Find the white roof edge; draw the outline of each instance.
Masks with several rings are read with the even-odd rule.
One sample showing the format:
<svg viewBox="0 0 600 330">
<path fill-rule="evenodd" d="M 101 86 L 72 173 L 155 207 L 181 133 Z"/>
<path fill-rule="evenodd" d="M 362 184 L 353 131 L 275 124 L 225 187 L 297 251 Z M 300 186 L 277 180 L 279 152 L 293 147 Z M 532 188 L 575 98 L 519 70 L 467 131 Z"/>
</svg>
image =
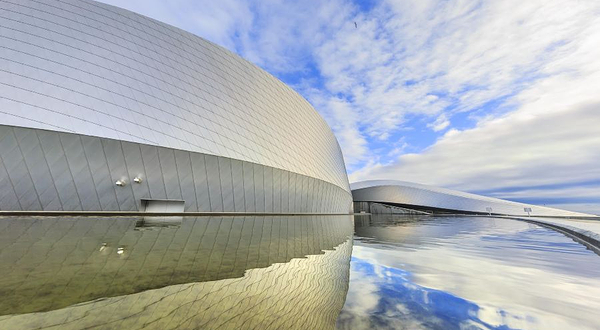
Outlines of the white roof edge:
<svg viewBox="0 0 600 330">
<path fill-rule="evenodd" d="M 536 208 L 540 208 L 552 210 L 559 210 L 563 212 L 570 213 L 574 216 L 597 217 L 596 215 L 573 211 L 566 210 L 531 204 L 517 202 L 475 194 L 444 188 L 409 182 L 397 180 L 365 180 L 367 181 L 362 181 L 351 183 L 350 186 L 351 191 L 378 186 L 397 186 L 413 188 L 444 194 L 478 200 L 483 200 L 492 202 L 526 206 L 535 206 Z"/>
</svg>

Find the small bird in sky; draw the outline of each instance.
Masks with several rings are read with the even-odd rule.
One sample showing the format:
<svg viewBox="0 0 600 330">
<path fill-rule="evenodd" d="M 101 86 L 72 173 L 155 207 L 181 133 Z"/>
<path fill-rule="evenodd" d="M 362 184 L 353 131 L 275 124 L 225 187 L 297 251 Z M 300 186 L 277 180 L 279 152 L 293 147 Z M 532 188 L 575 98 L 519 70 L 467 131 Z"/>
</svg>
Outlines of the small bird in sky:
<svg viewBox="0 0 600 330">
<path fill-rule="evenodd" d="M 354 22 L 355 28 L 357 28 L 357 22 Z"/>
</svg>

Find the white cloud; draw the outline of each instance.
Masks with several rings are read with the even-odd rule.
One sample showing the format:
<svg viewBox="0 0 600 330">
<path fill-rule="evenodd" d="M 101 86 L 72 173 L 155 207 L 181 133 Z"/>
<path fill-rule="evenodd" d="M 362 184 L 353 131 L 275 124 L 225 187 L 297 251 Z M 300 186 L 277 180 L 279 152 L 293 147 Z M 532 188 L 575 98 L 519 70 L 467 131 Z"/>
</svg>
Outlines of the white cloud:
<svg viewBox="0 0 600 330">
<path fill-rule="evenodd" d="M 351 104 L 343 100 L 335 98 L 331 98 L 326 100 L 323 106 L 327 107 L 329 111 L 326 116 L 331 126 L 337 133 L 337 138 L 344 151 L 344 156 L 347 166 L 354 166 L 357 159 L 363 159 L 368 153 L 367 142 L 360 132 L 358 124 L 357 112 L 353 109 Z"/>
<path fill-rule="evenodd" d="M 596 180 L 600 177 L 600 167 L 593 164 L 600 164 L 600 103 L 593 103 L 569 106 L 562 106 L 563 110 L 554 112 L 555 107 L 543 102 L 538 105 L 547 111 L 537 114 L 527 107 L 501 118 L 486 122 L 474 129 L 463 131 L 453 131 L 442 138 L 433 146 L 421 154 L 402 155 L 394 165 L 366 168 L 351 175 L 353 180 L 393 178 L 468 190 L 480 190 L 516 186 L 536 186 L 563 183 Z M 548 96 L 539 98 L 544 100 Z"/>
<path fill-rule="evenodd" d="M 427 127 L 429 127 L 436 132 L 441 131 L 448 127 L 450 124 L 450 122 L 447 117 L 446 114 L 442 113 L 433 123 L 427 125 Z"/>
<path fill-rule="evenodd" d="M 600 63 L 595 59 L 600 58 L 600 50 L 594 46 L 596 40 L 600 40 L 600 34 L 588 30 L 589 35 L 570 46 L 574 50 L 539 70 L 549 75 L 520 93 L 515 99 L 521 104 L 519 109 L 499 118 L 484 120 L 474 129 L 452 132 L 439 139 L 437 143 L 421 154 L 402 156 L 394 165 L 366 168 L 353 174 L 353 180 L 369 178 L 395 178 L 468 190 L 490 189 L 514 186 L 531 186 L 590 181 L 600 178 L 600 127 L 600 94 L 597 87 L 600 81 Z M 580 64 L 576 71 L 572 66 L 575 62 Z M 563 196 L 568 197 L 568 190 L 563 190 Z M 510 197 L 510 193 L 499 196 Z"/>
<path fill-rule="evenodd" d="M 452 113 L 477 110 L 488 102 L 505 98 L 504 106 L 520 109 L 538 96 L 524 97 L 538 86 L 546 84 L 548 79 L 567 72 L 582 72 L 594 58 L 587 57 L 587 62 L 575 60 L 565 61 L 565 57 L 577 53 L 586 41 L 598 40 L 592 25 L 597 15 L 598 5 L 593 2 L 580 2 L 566 9 L 561 1 L 528 2 L 512 1 L 481 3 L 477 1 L 458 1 L 444 2 L 432 1 L 414 2 L 401 1 L 383 3 L 368 14 L 360 13 L 354 18 L 358 23 L 359 29 L 342 29 L 315 48 L 316 58 L 327 89 L 332 95 L 343 94 L 352 102 L 358 114 L 360 131 L 369 142 L 371 138 L 387 137 L 403 125 L 407 114 L 415 113 L 433 117 L 436 121 L 428 125 L 436 132 L 449 127 Z M 507 108 L 490 108 L 475 117 L 484 122 L 497 119 Z M 495 145 L 486 145 L 486 149 L 495 149 Z M 444 111 L 450 105 L 454 105 L 452 110 Z M 360 155 L 371 157 L 368 152 Z"/>
<path fill-rule="evenodd" d="M 398 179 L 467 190 L 484 190 L 507 187 L 583 182 L 600 179 L 600 98 L 600 47 L 600 32 L 599 7 L 597 2 L 580 2 L 565 9 L 562 3 L 550 1 L 539 3 L 513 3 L 509 2 L 491 2 L 455 21 L 449 18 L 459 16 L 439 10 L 440 15 L 448 15 L 445 40 L 431 45 L 431 51 L 415 57 L 415 66 L 422 68 L 438 68 L 443 78 L 434 80 L 440 89 L 453 93 L 467 85 L 474 86 L 470 91 L 456 95 L 460 98 L 459 111 L 474 108 L 492 99 L 512 94 L 508 101 L 516 110 L 500 116 L 493 113 L 484 114 L 475 128 L 461 131 L 452 129 L 422 153 L 402 156 L 392 165 L 373 164 L 351 174 L 351 181 L 366 179 Z M 443 130 L 446 113 L 442 113 L 430 127 Z M 555 194 L 570 197 L 568 189 L 555 188 Z M 521 197 L 543 197 L 539 190 L 530 195 L 523 193 Z M 498 197 L 515 197 L 510 194 L 497 193 Z"/>
</svg>

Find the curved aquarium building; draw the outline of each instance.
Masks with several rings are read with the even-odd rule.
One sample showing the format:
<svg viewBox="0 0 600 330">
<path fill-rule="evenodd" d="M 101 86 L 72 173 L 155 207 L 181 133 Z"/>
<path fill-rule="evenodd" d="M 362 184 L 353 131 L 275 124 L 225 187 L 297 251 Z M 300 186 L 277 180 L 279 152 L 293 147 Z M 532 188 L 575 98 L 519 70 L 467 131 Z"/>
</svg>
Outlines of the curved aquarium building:
<svg viewBox="0 0 600 330">
<path fill-rule="evenodd" d="M 288 213 L 293 212 L 348 213 L 353 205 L 342 155 L 336 139 L 326 123 L 304 98 L 268 73 L 223 48 L 187 32 L 126 10 L 87 0 L 67 0 L 45 1 L 0 1 L 0 210 L 97 210 L 126 211 L 149 210 Z"/>
<path fill-rule="evenodd" d="M 354 200 L 354 210 L 358 212 L 385 213 L 418 213 L 418 211 L 430 213 L 447 213 L 531 216 L 587 217 L 591 217 L 592 215 L 541 206 L 526 204 L 457 191 L 448 189 L 401 181 L 387 180 L 373 180 L 353 183 L 351 187 Z"/>
</svg>

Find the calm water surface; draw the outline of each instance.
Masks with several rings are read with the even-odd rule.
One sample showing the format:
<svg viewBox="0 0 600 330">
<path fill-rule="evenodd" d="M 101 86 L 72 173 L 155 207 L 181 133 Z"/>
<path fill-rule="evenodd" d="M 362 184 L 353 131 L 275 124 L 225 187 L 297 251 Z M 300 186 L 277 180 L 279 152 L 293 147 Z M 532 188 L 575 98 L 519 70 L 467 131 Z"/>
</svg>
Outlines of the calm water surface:
<svg viewBox="0 0 600 330">
<path fill-rule="evenodd" d="M 395 217 L 364 217 L 355 217 L 355 237 L 351 263 L 350 286 L 344 307 L 337 321 L 338 329 L 600 329 L 600 257 L 567 237 L 551 230 L 515 220 L 472 217 L 423 218 Z"/>
<path fill-rule="evenodd" d="M 0 217 L 0 329 L 335 329 L 448 329 L 600 329 L 600 257 L 563 235 L 540 227 L 512 220 L 468 217 L 460 218 L 428 217 L 355 217 L 347 216 L 130 218 L 124 217 Z"/>
<path fill-rule="evenodd" d="M 162 218 L 37 218 L 0 218 L 0 329 L 302 329 L 333 329 L 347 293 L 353 229 L 352 216 L 307 216 L 285 217 L 206 217 Z"/>
</svg>

